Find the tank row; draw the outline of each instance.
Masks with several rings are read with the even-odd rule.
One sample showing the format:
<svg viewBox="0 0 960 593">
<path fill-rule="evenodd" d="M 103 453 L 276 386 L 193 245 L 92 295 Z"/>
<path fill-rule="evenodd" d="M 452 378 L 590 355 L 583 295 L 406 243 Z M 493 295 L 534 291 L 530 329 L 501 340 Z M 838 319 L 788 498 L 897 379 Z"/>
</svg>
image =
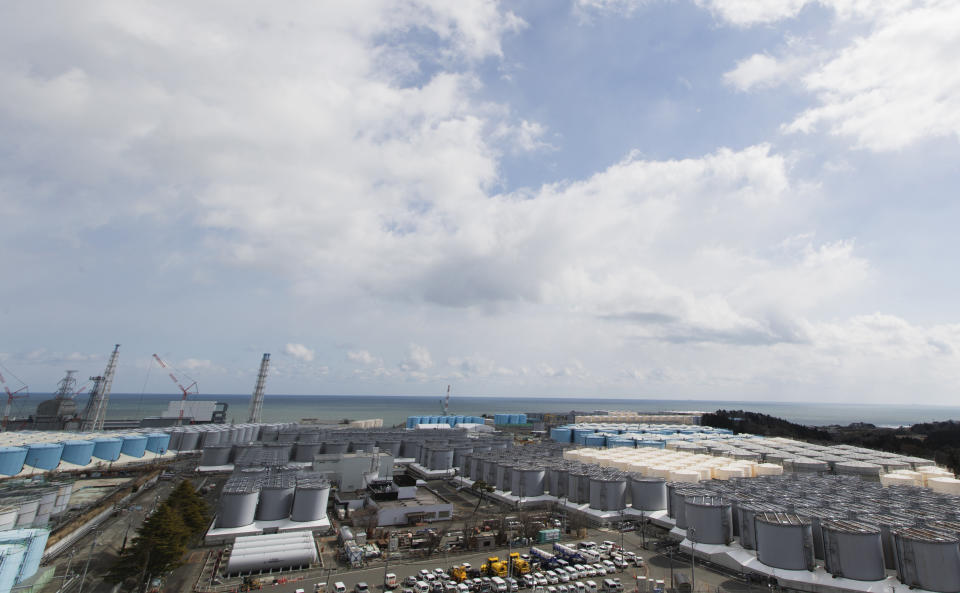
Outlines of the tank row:
<svg viewBox="0 0 960 593">
<path fill-rule="evenodd" d="M 679 482 L 663 482 L 668 514 L 678 529 L 686 530 L 687 539 L 697 544 L 731 545 L 755 551 L 759 562 L 776 569 L 813 571 L 819 566 L 831 575 L 860 581 L 880 581 L 888 578 L 887 571 L 895 571 L 900 582 L 911 587 L 945 593 L 960 593 L 960 497 L 915 486 L 892 485 L 888 487 L 853 476 L 795 473 L 782 476 L 765 476 L 754 479 L 710 480 L 695 485 Z"/>
<path fill-rule="evenodd" d="M 420 425 L 428 425 L 445 424 L 451 426 L 455 426 L 463 424 L 485 424 L 484 417 L 475 416 L 449 415 L 447 416 L 408 416 L 406 423 L 406 428 L 411 429 L 417 428 Z"/>
<path fill-rule="evenodd" d="M 67 433 L 23 431 L 2 433 L 0 449 L 0 475 L 13 476 L 22 473 L 33 473 L 47 471 L 76 469 L 102 463 L 127 462 L 141 459 L 149 454 L 155 456 L 167 454 L 171 435 L 160 432 L 100 433 Z"/>
<path fill-rule="evenodd" d="M 288 520 L 296 522 L 310 522 L 325 519 L 331 484 L 319 474 L 287 468 L 253 468 L 240 470 L 229 478 L 222 491 L 218 506 L 215 527 L 220 528 L 234 528 L 250 525 L 257 521 L 273 521 Z"/>
<path fill-rule="evenodd" d="M 549 435 L 553 441 L 564 443 L 571 443 L 594 447 L 664 447 L 666 443 L 675 440 L 745 438 L 741 436 L 734 436 L 730 430 L 695 425 L 654 423 L 647 424 L 611 423 L 577 423 L 552 428 Z"/>
<path fill-rule="evenodd" d="M 568 459 L 589 462 L 676 481 L 695 482 L 707 479 L 723 479 L 795 472 L 802 473 L 827 473 L 858 476 L 891 484 L 926 486 L 943 492 L 960 493 L 960 482 L 947 470 L 934 466 L 930 460 L 844 446 L 827 447 L 783 439 L 749 439 L 735 442 L 719 440 L 677 441 L 666 443 L 663 449 L 649 447 L 633 448 L 618 447 L 599 449 L 590 447 L 570 450 L 564 454 Z"/>
<path fill-rule="evenodd" d="M 201 450 L 200 466 L 209 467 L 232 465 L 236 467 L 281 466 L 291 463 L 311 463 L 317 455 L 337 455 L 378 450 L 399 459 L 410 459 L 429 470 L 449 470 L 462 465 L 464 455 L 475 451 L 503 450 L 512 446 L 512 438 L 486 434 L 453 433 L 440 435 L 434 430 L 370 429 L 366 430 L 332 429 L 288 424 L 284 425 L 263 425 L 247 431 L 248 427 L 235 435 L 225 430 L 183 430 L 171 434 L 171 447 L 196 448 Z"/>
<path fill-rule="evenodd" d="M 520 447 L 507 451 L 474 452 L 466 456 L 461 474 L 475 483 L 480 481 L 492 486 L 501 493 L 524 498 L 547 496 L 580 505 L 602 512 L 623 510 L 630 505 L 637 511 L 654 511 L 666 508 L 664 481 L 650 479 L 638 474 L 630 474 L 614 467 L 604 467 L 563 458 L 564 448 L 556 443 Z"/>
</svg>

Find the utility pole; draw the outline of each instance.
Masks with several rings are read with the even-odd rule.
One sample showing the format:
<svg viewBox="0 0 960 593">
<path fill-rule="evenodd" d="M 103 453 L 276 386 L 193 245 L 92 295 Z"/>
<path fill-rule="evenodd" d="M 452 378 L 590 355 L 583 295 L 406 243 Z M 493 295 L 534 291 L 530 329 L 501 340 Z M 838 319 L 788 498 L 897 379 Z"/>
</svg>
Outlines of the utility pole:
<svg viewBox="0 0 960 593">
<path fill-rule="evenodd" d="M 71 549 L 68 557 L 68 561 L 65 570 L 64 575 L 62 579 L 61 584 L 57 591 L 59 593 L 63 590 L 69 577 L 70 571 L 70 567 L 71 563 L 76 551 L 75 549 Z"/>
<path fill-rule="evenodd" d="M 695 584 L 695 543 L 696 529 L 692 527 L 688 529 L 691 546 L 691 591 L 694 592 L 696 591 Z"/>
<path fill-rule="evenodd" d="M 97 539 L 101 532 L 99 530 L 95 530 L 93 539 L 91 543 L 91 547 L 82 574 L 81 579 L 77 593 L 82 593 L 85 582 L 85 580 L 96 543 Z"/>
</svg>

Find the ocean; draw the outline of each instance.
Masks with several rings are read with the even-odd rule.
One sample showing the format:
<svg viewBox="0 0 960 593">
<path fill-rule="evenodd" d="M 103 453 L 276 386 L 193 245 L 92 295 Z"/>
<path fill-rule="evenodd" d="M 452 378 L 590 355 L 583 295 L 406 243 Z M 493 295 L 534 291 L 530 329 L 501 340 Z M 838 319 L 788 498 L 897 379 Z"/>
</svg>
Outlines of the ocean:
<svg viewBox="0 0 960 593">
<path fill-rule="evenodd" d="M 797 423 L 816 426 L 865 422 L 881 426 L 896 426 L 960 418 L 960 406 L 946 406 L 891 404 L 880 405 L 800 402 L 758 402 L 711 400 L 633 399 L 452 396 L 450 403 L 450 413 L 454 415 L 475 415 L 500 413 L 589 411 L 610 409 L 643 412 L 675 410 L 714 411 L 720 409 L 739 409 L 773 415 Z M 442 398 L 438 396 L 340 396 L 334 395 L 300 396 L 267 394 L 262 411 L 264 422 L 295 421 L 305 417 L 328 420 L 382 418 L 385 426 L 404 423 L 408 415 L 438 415 L 442 413 Z M 125 419 L 159 415 L 176 396 L 169 394 L 129 394 L 113 393 L 110 398 L 107 419 Z M 246 421 L 250 394 L 222 395 L 200 395 L 196 399 L 221 401 L 228 404 L 227 419 L 238 423 Z M 31 394 L 28 398 L 16 399 L 12 415 L 20 417 L 32 414 L 39 402 L 49 398 L 50 394 Z M 82 410 L 87 397 L 81 394 L 78 398 L 78 409 Z"/>
</svg>

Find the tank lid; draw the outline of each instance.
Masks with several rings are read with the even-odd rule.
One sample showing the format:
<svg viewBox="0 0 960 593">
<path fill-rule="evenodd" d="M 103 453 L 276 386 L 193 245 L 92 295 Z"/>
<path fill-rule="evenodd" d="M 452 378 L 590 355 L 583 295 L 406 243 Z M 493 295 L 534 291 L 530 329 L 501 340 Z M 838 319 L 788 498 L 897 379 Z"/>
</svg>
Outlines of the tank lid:
<svg viewBox="0 0 960 593">
<path fill-rule="evenodd" d="M 879 532 L 878 526 L 869 522 L 857 520 L 837 519 L 826 520 L 822 524 L 822 529 L 846 533 L 863 534 L 874 534 Z"/>
<path fill-rule="evenodd" d="M 899 538 L 913 541 L 922 542 L 949 543 L 955 544 L 960 543 L 960 539 L 957 535 L 934 529 L 921 527 L 908 527 L 903 529 L 895 530 L 894 533 Z"/>
<path fill-rule="evenodd" d="M 810 525 L 811 523 L 809 519 L 795 513 L 775 512 L 766 512 L 760 513 L 755 516 L 756 521 L 777 525 Z"/>
</svg>

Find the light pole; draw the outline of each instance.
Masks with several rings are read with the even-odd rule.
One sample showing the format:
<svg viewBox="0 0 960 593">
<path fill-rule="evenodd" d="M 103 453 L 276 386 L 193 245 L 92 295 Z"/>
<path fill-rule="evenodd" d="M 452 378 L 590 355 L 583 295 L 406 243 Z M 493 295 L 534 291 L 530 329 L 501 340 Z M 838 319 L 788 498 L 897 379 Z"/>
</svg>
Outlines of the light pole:
<svg viewBox="0 0 960 593">
<path fill-rule="evenodd" d="M 696 591 L 695 586 L 695 549 L 694 545 L 695 543 L 696 529 L 692 527 L 688 529 L 691 546 L 691 591 L 694 592 Z"/>
<path fill-rule="evenodd" d="M 78 593 L 82 593 L 83 588 L 90 563 L 96 543 L 97 539 L 100 534 L 99 530 L 94 530 L 94 536 L 92 540 L 91 547 L 82 573 L 81 580 L 79 584 Z"/>
</svg>

